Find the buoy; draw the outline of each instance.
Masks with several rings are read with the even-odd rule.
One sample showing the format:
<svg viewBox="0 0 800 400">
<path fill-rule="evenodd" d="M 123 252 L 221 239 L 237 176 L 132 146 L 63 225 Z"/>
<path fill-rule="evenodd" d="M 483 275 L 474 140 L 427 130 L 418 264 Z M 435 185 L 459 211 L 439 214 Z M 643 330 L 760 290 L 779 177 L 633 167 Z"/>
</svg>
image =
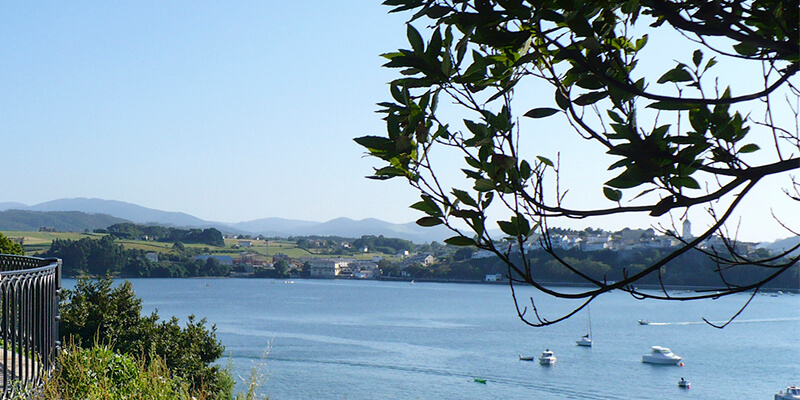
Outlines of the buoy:
<svg viewBox="0 0 800 400">
<path fill-rule="evenodd" d="M 679 366 L 683 367 L 685 365 L 683 364 L 685 363 L 681 362 L 680 361 Z"/>
</svg>

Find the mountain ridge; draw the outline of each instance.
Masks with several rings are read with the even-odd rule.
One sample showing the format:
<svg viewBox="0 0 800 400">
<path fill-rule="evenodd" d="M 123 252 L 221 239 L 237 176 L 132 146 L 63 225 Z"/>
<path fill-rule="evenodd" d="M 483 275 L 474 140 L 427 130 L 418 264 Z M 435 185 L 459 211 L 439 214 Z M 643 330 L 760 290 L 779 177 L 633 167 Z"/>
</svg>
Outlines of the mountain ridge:
<svg viewBox="0 0 800 400">
<path fill-rule="evenodd" d="M 345 217 L 340 217 L 324 222 L 319 222 L 271 217 L 234 223 L 203 220 L 186 213 L 157 210 L 122 201 L 80 197 L 58 199 L 30 206 L 15 202 L 0 203 L 0 212 L 11 210 L 48 213 L 61 212 L 80 212 L 90 215 L 101 214 L 140 224 L 156 224 L 188 228 L 205 228 L 214 227 L 226 233 L 237 234 L 263 235 L 268 237 L 311 236 L 336 236 L 357 238 L 366 235 L 373 235 L 405 239 L 418 243 L 425 243 L 433 241 L 441 241 L 451 236 L 450 232 L 440 227 L 428 228 L 419 227 L 415 223 L 395 224 L 374 218 L 355 220 Z M 14 221 L 0 220 L 0 230 L 29 230 L 27 229 L 11 229 L 6 226 L 21 226 Z M 28 225 L 32 231 L 42 226 L 53 226 L 59 229 L 54 222 L 47 225 Z M 92 225 L 91 229 L 98 228 Z"/>
</svg>

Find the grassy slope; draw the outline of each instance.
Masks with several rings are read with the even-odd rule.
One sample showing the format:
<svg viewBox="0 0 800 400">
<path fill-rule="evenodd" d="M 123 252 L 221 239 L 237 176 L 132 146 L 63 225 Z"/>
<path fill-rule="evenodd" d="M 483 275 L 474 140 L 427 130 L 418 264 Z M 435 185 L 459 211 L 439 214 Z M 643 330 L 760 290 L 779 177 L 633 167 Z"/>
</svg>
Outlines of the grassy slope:
<svg viewBox="0 0 800 400">
<path fill-rule="evenodd" d="M 225 239 L 225 246 L 221 247 L 202 244 L 185 244 L 186 247 L 197 248 L 204 252 L 207 247 L 209 253 L 230 255 L 237 258 L 239 253 L 247 251 L 267 256 L 271 256 L 281 253 L 295 259 L 303 257 L 334 258 L 340 257 L 336 255 L 330 255 L 318 254 L 296 246 L 295 242 L 283 240 L 266 242 L 262 240 L 248 239 Z M 93 233 L 61 232 L 12 231 L 2 231 L 3 234 L 12 239 L 22 238 L 26 254 L 37 252 L 46 251 L 55 239 L 79 240 L 83 238 L 100 239 L 104 234 Z M 168 253 L 172 252 L 173 243 L 129 240 L 118 240 L 117 243 L 121 244 L 127 249 L 139 249 L 151 252 Z M 355 255 L 342 255 L 343 258 L 356 258 L 364 260 L 371 260 L 373 256 L 377 255 L 392 259 L 381 253 L 373 253 L 359 253 Z M 243 241 L 251 242 L 251 247 L 243 247 L 236 249 L 231 247 Z"/>
</svg>

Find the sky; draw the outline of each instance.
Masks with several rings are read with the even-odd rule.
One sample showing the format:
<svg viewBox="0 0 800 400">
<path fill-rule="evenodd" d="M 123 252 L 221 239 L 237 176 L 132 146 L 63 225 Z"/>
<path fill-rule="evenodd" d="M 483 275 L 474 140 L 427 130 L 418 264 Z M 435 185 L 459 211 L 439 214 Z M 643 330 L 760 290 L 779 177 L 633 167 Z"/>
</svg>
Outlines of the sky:
<svg viewBox="0 0 800 400">
<path fill-rule="evenodd" d="M 0 150 L 0 165 L 6 170 L 0 202 L 18 202 L 31 205 L 61 198 L 82 197 L 124 201 L 159 210 L 184 212 L 209 221 L 236 222 L 272 217 L 324 222 L 341 216 L 353 219 L 376 218 L 395 223 L 411 222 L 422 215 L 408 208 L 419 196 L 403 180 L 377 181 L 365 179 L 378 164 L 351 139 L 386 132 L 375 104 L 389 99 L 387 84 L 397 72 L 383 68 L 380 54 L 405 47 L 405 14 L 389 14 L 379 1 L 267 1 L 197 2 L 5 2 L 0 7 L 0 130 L 4 142 Z M 597 157 L 597 148 L 561 134 L 562 128 L 530 126 L 542 155 L 554 158 L 559 150 L 566 167 L 563 183 L 572 187 L 571 199 L 602 201 L 601 183 L 613 176 L 603 171 L 610 162 Z M 785 178 L 744 207 L 749 222 L 740 229 L 745 240 L 759 241 L 791 236 L 771 222 L 770 209 L 775 208 L 785 221 L 795 222 L 797 205 L 780 197 Z M 570 221 L 563 224 L 573 228 L 648 228 L 654 221 L 640 217 L 617 217 L 596 221 Z M 548 89 L 545 102 L 537 93 L 527 98 L 532 107 L 548 106 L 552 91 Z M 693 226 L 708 225 L 704 210 L 690 210 Z"/>
</svg>

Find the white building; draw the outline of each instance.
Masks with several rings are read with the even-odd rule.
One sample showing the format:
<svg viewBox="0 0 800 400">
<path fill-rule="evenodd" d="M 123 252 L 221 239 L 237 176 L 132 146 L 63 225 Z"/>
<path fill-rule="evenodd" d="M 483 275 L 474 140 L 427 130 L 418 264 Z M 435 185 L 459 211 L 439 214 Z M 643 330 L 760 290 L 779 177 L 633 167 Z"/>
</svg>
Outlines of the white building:
<svg viewBox="0 0 800 400">
<path fill-rule="evenodd" d="M 497 282 L 501 280 L 502 280 L 503 276 L 502 274 L 498 273 L 494 274 L 489 274 L 485 275 L 485 281 L 488 282 Z"/>
<path fill-rule="evenodd" d="M 342 273 L 343 270 L 348 266 L 349 262 L 347 261 L 341 261 L 325 259 L 318 259 L 311 262 L 310 274 L 311 278 L 334 278 Z"/>
</svg>

